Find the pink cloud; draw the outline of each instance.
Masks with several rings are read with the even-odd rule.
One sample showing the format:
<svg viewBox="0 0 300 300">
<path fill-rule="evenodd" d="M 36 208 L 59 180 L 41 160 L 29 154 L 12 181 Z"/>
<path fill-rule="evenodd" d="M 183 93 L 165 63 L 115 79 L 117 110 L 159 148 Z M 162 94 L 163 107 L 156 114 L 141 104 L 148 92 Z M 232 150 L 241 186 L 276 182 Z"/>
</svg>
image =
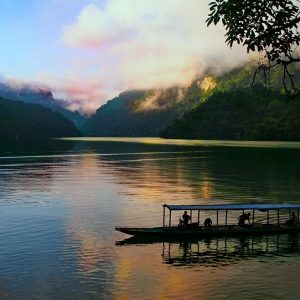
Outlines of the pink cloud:
<svg viewBox="0 0 300 300">
<path fill-rule="evenodd" d="M 85 114 L 92 114 L 98 109 L 101 104 L 114 95 L 115 95 L 115 91 L 110 91 L 102 84 L 100 79 L 95 77 L 83 78 L 80 76 L 76 76 L 60 78 L 46 74 L 40 74 L 37 80 L 37 85 L 41 84 L 41 83 L 53 92 L 55 98 L 61 99 L 65 101 L 65 107 L 71 110 L 77 110 Z"/>
<path fill-rule="evenodd" d="M 117 19 L 116 19 L 111 15 L 97 7 L 96 5 L 90 4 L 83 8 L 77 19 L 75 23 L 67 25 L 64 28 L 63 40 L 67 45 L 84 48 L 99 48 L 103 47 L 120 38 L 122 34 L 125 34 L 124 29 L 120 25 Z"/>
<path fill-rule="evenodd" d="M 130 89 L 155 89 L 166 88 L 176 85 L 185 86 L 202 73 L 208 68 L 212 68 L 219 73 L 239 65 L 249 59 L 244 51 L 237 47 L 233 49 L 228 49 L 225 44 L 224 31 L 223 27 L 206 27 L 205 21 L 209 12 L 208 7 L 209 0 L 145 0 L 141 1 L 133 0 L 107 0 L 106 6 L 102 7 L 91 4 L 84 7 L 74 21 L 64 26 L 61 40 L 65 49 L 76 48 L 66 60 L 67 66 L 59 75 L 49 74 L 39 74 L 36 81 L 50 88 L 56 97 L 65 99 L 67 107 L 87 113 L 92 113 L 101 105 L 121 92 Z"/>
<path fill-rule="evenodd" d="M 104 9 L 93 5 L 84 6 L 75 23 L 66 25 L 63 36 L 63 41 L 68 45 L 74 47 L 97 48 L 99 59 L 107 50 L 111 57 L 111 61 L 116 61 L 117 63 L 110 72 L 115 73 L 113 81 L 122 82 L 120 89 L 135 88 L 144 88 L 167 87 L 177 84 L 185 85 L 209 67 L 214 67 L 219 72 L 229 68 L 237 66 L 248 59 L 247 55 L 238 48 L 232 49 L 227 48 L 224 41 L 224 29 L 220 27 L 207 27 L 205 21 L 209 12 L 208 6 L 209 0 L 191 0 L 187 1 L 181 0 L 145 0 L 141 1 L 129 0 L 108 0 Z M 218 65 L 221 60 L 222 66 Z"/>
</svg>

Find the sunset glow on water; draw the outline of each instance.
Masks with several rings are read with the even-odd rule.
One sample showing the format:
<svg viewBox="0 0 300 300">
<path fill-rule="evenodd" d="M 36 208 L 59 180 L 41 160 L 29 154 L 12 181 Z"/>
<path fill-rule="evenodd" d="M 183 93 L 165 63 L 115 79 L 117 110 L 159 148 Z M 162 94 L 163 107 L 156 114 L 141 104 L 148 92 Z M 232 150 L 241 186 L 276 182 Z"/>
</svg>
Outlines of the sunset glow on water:
<svg viewBox="0 0 300 300">
<path fill-rule="evenodd" d="M 225 147 L 214 143 L 186 142 L 188 146 L 144 139 L 112 140 L 99 139 L 94 141 L 80 139 L 76 141 L 64 140 L 51 141 L 51 145 L 40 146 L 34 145 L 30 154 L 25 155 L 23 146 L 14 145 L 14 152 L 2 150 L 0 160 L 1 207 L 2 215 L 0 222 L 1 298 L 6 299 L 34 298 L 99 299 L 178 299 L 184 297 L 188 299 L 237 298 L 284 298 L 299 294 L 297 277 L 300 261 L 299 237 L 287 235 L 245 239 L 223 238 L 181 243 L 134 243 L 123 241 L 129 237 L 114 230 L 116 225 L 160 226 L 162 221 L 162 204 L 268 203 L 297 203 L 300 192 L 299 150 L 286 144 L 284 148 L 255 148 L 247 145 Z M 236 216 L 232 215 L 229 220 L 236 223 Z M 174 215 L 174 224 L 181 215 Z M 280 289 L 283 281 L 287 289 Z"/>
</svg>

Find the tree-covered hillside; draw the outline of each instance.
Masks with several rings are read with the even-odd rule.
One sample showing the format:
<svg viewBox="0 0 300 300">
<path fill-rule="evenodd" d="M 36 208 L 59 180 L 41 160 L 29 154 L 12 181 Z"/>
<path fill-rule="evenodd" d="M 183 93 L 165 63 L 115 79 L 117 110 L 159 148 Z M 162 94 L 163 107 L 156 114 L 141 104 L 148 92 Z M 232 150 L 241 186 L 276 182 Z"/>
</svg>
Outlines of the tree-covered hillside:
<svg viewBox="0 0 300 300">
<path fill-rule="evenodd" d="M 271 74 L 270 81 L 265 82 L 263 77 L 258 78 L 256 86 L 251 87 L 251 82 L 254 68 L 253 64 L 245 67 L 233 70 L 216 79 L 217 84 L 212 93 L 206 100 L 200 102 L 191 110 L 185 113 L 182 117 L 177 119 L 174 123 L 161 132 L 161 136 L 167 138 L 211 139 L 267 140 L 300 140 L 300 101 L 299 97 L 292 100 L 287 97 L 282 87 L 280 70 L 276 70 Z M 299 69 L 292 70 L 298 79 L 300 77 Z"/>
<path fill-rule="evenodd" d="M 86 119 L 84 116 L 80 115 L 77 111 L 73 112 L 65 108 L 67 102 L 59 99 L 55 99 L 51 91 L 50 90 L 33 87 L 27 86 L 26 88 L 25 86 L 21 88 L 13 87 L 5 83 L 0 81 L 0 97 L 10 100 L 17 101 L 21 101 L 26 103 L 37 104 L 44 107 L 48 108 L 55 112 L 59 112 L 61 114 L 73 123 L 76 127 L 76 128 L 80 129 Z"/>
<path fill-rule="evenodd" d="M 161 133 L 161 137 L 170 138 L 203 139 L 227 139 L 250 140 L 300 140 L 300 101 L 289 102 L 285 96 L 272 92 L 263 88 L 258 90 L 257 88 L 253 90 L 245 89 L 239 89 L 232 91 L 220 91 L 215 93 L 205 102 L 187 113 L 180 119 Z"/>
<path fill-rule="evenodd" d="M 265 78 L 263 73 L 257 74 L 255 84 L 251 86 L 253 75 L 256 67 L 253 63 L 230 71 L 220 76 L 213 75 L 209 72 L 196 80 L 188 87 L 184 88 L 176 87 L 165 90 L 137 91 L 124 92 L 98 109 L 96 114 L 89 119 L 85 125 L 84 130 L 85 135 L 100 136 L 161 136 L 167 138 L 223 139 L 282 140 L 300 140 L 299 130 L 300 100 L 296 98 L 292 100 L 287 97 L 282 86 L 280 70 L 273 69 L 269 78 Z M 300 72 L 295 68 L 292 72 L 300 79 Z"/>
<path fill-rule="evenodd" d="M 22 139 L 45 138 L 72 136 L 77 136 L 80 134 L 72 123 L 60 114 L 51 110 L 35 104 L 29 104 L 17 101 L 6 100 L 0 97 L 0 139 Z"/>
<path fill-rule="evenodd" d="M 117 97 L 109 101 L 98 109 L 95 115 L 91 117 L 86 123 L 83 129 L 84 135 L 95 136 L 159 136 L 160 132 L 172 124 L 187 111 L 193 108 L 201 101 L 207 98 L 210 93 L 200 86 L 200 81 L 196 80 L 188 88 L 176 87 L 163 90 L 133 91 L 123 92 Z"/>
<path fill-rule="evenodd" d="M 172 124 L 179 115 L 178 111 L 176 110 L 178 91 L 170 89 L 163 94 L 157 94 L 157 91 L 131 91 L 122 93 L 117 97 L 109 101 L 97 110 L 97 113 L 88 120 L 83 130 L 86 135 L 99 136 L 158 136 L 160 131 Z"/>
</svg>

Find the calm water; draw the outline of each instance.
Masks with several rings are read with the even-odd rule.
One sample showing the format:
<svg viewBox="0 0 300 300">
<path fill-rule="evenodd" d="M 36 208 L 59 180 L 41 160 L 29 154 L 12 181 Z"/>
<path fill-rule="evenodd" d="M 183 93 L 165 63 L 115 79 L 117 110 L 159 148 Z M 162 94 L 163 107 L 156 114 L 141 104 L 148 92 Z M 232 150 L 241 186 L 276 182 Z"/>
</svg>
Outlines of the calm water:
<svg viewBox="0 0 300 300">
<path fill-rule="evenodd" d="M 228 238 L 176 243 L 143 243 L 133 240 L 113 229 L 117 225 L 135 225 L 156 226 L 162 223 L 162 204 L 271 203 L 300 203 L 300 143 L 285 143 L 162 141 L 155 139 L 80 139 L 21 144 L 0 144 L 0 299 L 288 299 L 300 296 L 300 237 L 287 235 L 240 239 Z M 237 216 L 231 215 L 230 220 L 235 223 Z M 257 215 L 258 220 L 263 220 L 264 215 Z M 180 215 L 174 215 L 174 224 Z"/>
</svg>

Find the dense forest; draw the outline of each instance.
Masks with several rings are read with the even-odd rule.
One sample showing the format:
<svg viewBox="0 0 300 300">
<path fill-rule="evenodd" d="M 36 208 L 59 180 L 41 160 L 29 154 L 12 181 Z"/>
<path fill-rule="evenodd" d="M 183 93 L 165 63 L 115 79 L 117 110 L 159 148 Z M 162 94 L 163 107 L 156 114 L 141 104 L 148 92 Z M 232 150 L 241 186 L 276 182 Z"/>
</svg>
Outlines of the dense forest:
<svg viewBox="0 0 300 300">
<path fill-rule="evenodd" d="M 18 101 L 7 100 L 0 97 L 0 136 L 1 140 L 8 139 L 22 139 L 45 138 L 72 136 L 76 136 L 80 135 L 72 122 L 68 120 L 59 113 L 35 104 L 30 104 Z"/>
<path fill-rule="evenodd" d="M 260 89 L 238 89 L 234 91 L 219 91 L 215 93 L 205 102 L 187 113 L 173 124 L 164 130 L 161 134 L 162 137 L 169 138 L 202 139 L 226 139 L 249 140 L 300 140 L 300 101 L 290 101 L 284 96 L 262 88 Z"/>
<path fill-rule="evenodd" d="M 109 101 L 97 110 L 96 114 L 87 121 L 83 129 L 84 134 L 95 136 L 158 136 L 160 132 L 175 121 L 179 116 L 177 112 L 174 108 L 176 105 L 176 89 L 163 92 L 166 94 L 158 97 L 155 95 L 155 91 L 130 91 L 122 93 L 117 97 Z M 151 97 L 155 101 L 148 101 Z"/>
<path fill-rule="evenodd" d="M 230 71 L 220 76 L 213 75 L 209 72 L 196 80 L 187 88 L 176 87 L 165 90 L 135 91 L 123 93 L 98 109 L 96 114 L 87 121 L 84 128 L 84 134 L 95 136 L 160 136 L 166 138 L 212 139 L 268 140 L 300 140 L 300 102 L 298 98 L 290 99 L 286 96 L 282 86 L 280 70 L 274 70 L 267 79 L 263 73 L 258 73 L 254 86 L 250 86 L 256 66 L 253 63 Z M 294 69 L 295 76 L 300 77 L 299 69 Z"/>
<path fill-rule="evenodd" d="M 185 113 L 182 117 L 177 119 L 174 123 L 161 132 L 161 136 L 165 138 L 210 139 L 265 140 L 300 140 L 300 97 L 291 99 L 287 97 L 282 88 L 280 72 L 276 71 L 269 77 L 267 83 L 265 78 L 258 78 L 254 86 L 250 85 L 254 67 L 249 66 L 234 70 L 215 80 L 218 82 L 211 95 L 206 99 L 201 101 L 191 110 Z M 299 78 L 299 70 L 295 69 L 294 72 Z"/>
<path fill-rule="evenodd" d="M 186 112 L 190 110 L 197 105 L 201 99 L 206 99 L 209 93 L 198 87 L 200 82 L 196 81 L 186 88 L 180 87 L 175 87 L 163 90 L 129 91 L 122 93 L 117 97 L 109 101 L 98 109 L 95 115 L 89 118 L 83 128 L 83 134 L 91 136 L 141 136 L 145 137 L 158 136 L 162 130 L 171 125 Z"/>
</svg>

